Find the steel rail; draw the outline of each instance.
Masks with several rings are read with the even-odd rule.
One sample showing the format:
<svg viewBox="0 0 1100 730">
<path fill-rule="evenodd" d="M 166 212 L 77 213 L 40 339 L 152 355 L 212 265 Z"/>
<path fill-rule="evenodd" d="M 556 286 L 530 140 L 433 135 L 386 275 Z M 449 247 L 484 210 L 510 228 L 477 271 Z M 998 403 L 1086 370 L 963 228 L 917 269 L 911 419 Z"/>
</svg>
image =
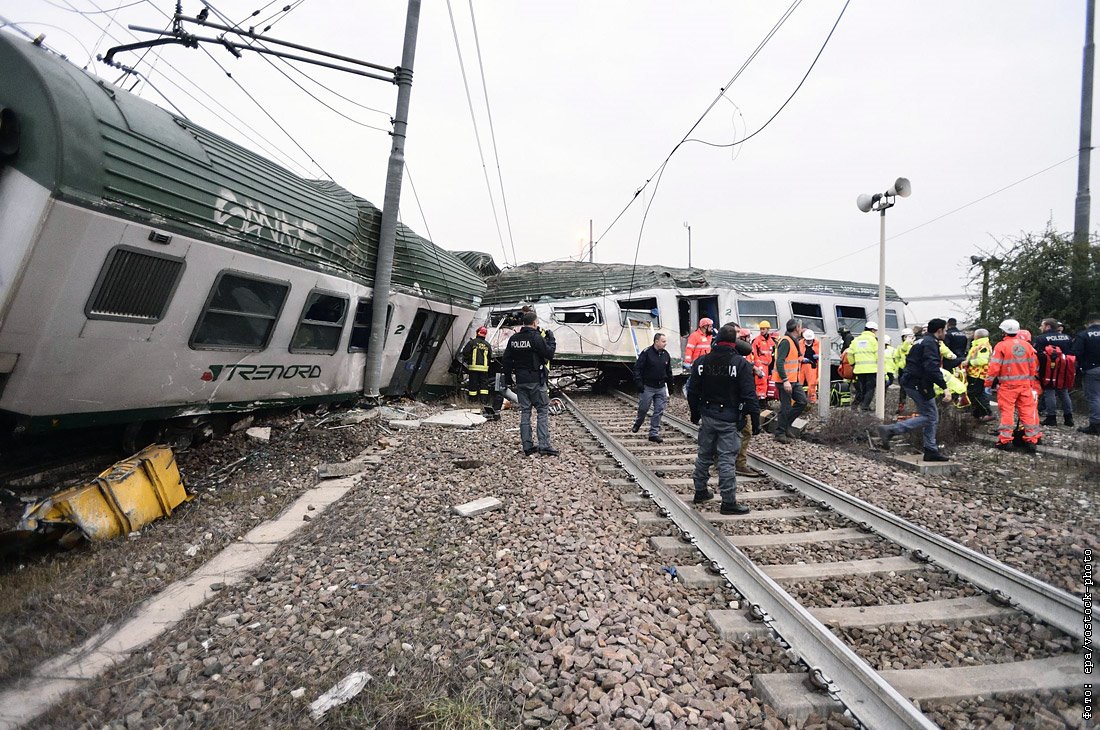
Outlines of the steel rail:
<svg viewBox="0 0 1100 730">
<path fill-rule="evenodd" d="M 919 728 L 933 730 L 936 726 L 860 657 L 754 564 L 699 512 L 682 501 L 680 497 L 616 439 L 581 410 L 572 399 L 563 394 L 563 399 L 574 416 L 634 478 L 641 488 L 745 599 L 763 612 L 765 622 L 781 636 L 810 668 L 812 675 L 821 675 L 833 696 L 848 708 L 856 718 L 869 728 Z"/>
<path fill-rule="evenodd" d="M 1081 623 L 1080 600 L 1069 593 L 1043 582 L 1001 562 L 902 518 L 830 485 L 786 467 L 768 458 L 750 451 L 749 462 L 777 482 L 792 487 L 807 497 L 824 504 L 851 520 L 866 526 L 883 537 L 912 551 L 918 551 L 936 564 L 985 590 L 1005 597 L 1021 610 L 1057 628 L 1071 636 L 1079 635 Z M 686 435 L 698 436 L 698 428 L 680 418 L 666 413 L 663 418 Z M 617 397 L 627 402 L 637 402 L 625 394 L 617 393 Z"/>
</svg>

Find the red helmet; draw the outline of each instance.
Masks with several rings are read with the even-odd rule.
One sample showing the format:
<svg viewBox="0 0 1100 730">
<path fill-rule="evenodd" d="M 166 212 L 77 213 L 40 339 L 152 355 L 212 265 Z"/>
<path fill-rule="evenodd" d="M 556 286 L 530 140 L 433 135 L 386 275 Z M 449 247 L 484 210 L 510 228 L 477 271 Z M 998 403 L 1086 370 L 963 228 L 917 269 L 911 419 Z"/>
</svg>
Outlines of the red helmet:
<svg viewBox="0 0 1100 730">
<path fill-rule="evenodd" d="M 708 317 L 702 317 L 699 322 L 699 326 L 700 328 L 704 327 L 713 326 L 713 320 Z"/>
<path fill-rule="evenodd" d="M 738 339 L 748 339 L 751 337 L 751 333 L 749 329 L 742 327 L 738 329 L 738 336 L 737 334 Z"/>
<path fill-rule="evenodd" d="M 482 326 L 477 329 L 476 335 L 477 333 L 477 336 L 483 337 L 487 335 L 488 331 L 486 327 Z"/>
</svg>

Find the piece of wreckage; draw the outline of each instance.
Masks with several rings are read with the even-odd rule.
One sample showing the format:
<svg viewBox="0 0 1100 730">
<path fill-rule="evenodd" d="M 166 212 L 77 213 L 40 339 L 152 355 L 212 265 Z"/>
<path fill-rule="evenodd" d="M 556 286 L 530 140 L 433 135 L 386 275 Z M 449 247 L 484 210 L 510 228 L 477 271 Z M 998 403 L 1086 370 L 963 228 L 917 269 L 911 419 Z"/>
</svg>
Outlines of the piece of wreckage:
<svg viewBox="0 0 1100 730">
<path fill-rule="evenodd" d="M 112 465 L 90 482 L 58 492 L 28 505 L 15 531 L 27 537 L 34 535 L 56 542 L 64 547 L 73 547 L 83 539 L 99 541 L 127 535 L 154 521 L 171 515 L 174 509 L 193 498 L 185 489 L 172 449 L 163 445 L 150 445 L 135 455 Z"/>
</svg>

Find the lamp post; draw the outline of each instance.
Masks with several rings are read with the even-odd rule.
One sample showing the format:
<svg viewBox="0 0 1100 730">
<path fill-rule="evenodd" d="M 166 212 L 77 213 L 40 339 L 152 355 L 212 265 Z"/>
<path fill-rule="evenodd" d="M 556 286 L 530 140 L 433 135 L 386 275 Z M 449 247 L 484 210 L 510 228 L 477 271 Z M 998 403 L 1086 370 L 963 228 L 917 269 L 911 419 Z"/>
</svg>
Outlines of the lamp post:
<svg viewBox="0 0 1100 730">
<path fill-rule="evenodd" d="M 885 222 L 886 210 L 894 205 L 895 197 L 908 197 L 911 193 L 911 186 L 908 179 L 899 177 L 891 187 L 883 193 L 870 194 L 860 194 L 857 198 L 857 207 L 863 212 L 880 211 L 879 279 L 878 298 L 878 315 L 882 323 L 879 328 L 885 325 Z M 885 336 L 877 333 L 877 368 L 875 401 L 876 415 L 879 420 L 884 420 L 885 408 Z"/>
<path fill-rule="evenodd" d="M 1001 265 L 1002 261 L 995 257 L 989 257 L 973 255 L 970 257 L 971 265 L 981 266 L 983 274 L 982 279 L 982 291 L 980 303 L 980 310 L 979 321 L 981 325 L 986 326 L 989 279 L 989 271 L 993 268 L 997 268 Z"/>
<path fill-rule="evenodd" d="M 691 257 L 691 226 L 687 221 L 683 221 L 683 226 L 687 229 L 688 237 L 688 268 L 692 268 Z"/>
</svg>

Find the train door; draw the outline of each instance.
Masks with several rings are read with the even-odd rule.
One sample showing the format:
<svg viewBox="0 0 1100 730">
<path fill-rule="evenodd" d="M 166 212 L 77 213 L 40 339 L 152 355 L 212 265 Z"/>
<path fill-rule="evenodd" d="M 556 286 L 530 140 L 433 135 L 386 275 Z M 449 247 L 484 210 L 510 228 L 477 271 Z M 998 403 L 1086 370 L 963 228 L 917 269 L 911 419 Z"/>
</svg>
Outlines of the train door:
<svg viewBox="0 0 1100 730">
<path fill-rule="evenodd" d="M 713 321 L 716 328 L 720 327 L 723 323 L 719 317 L 718 296 L 706 296 L 704 297 L 678 297 L 679 328 L 681 335 L 681 353 L 686 346 L 687 337 L 698 327 L 699 320 L 704 317 L 709 317 Z"/>
<path fill-rule="evenodd" d="M 398 363 L 394 370 L 386 395 L 395 396 L 414 394 L 419 390 L 428 374 L 454 320 L 454 316 L 423 309 L 418 309 L 405 340 Z"/>
</svg>

